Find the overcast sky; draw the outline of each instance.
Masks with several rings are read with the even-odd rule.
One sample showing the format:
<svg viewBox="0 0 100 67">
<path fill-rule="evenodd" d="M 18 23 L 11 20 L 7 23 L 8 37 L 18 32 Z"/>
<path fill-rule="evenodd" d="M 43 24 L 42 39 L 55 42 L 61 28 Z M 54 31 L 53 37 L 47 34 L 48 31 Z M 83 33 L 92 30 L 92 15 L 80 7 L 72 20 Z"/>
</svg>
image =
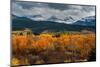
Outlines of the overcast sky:
<svg viewBox="0 0 100 67">
<path fill-rule="evenodd" d="M 95 6 L 88 6 L 84 5 L 86 6 L 80 5 L 74 5 L 64 4 L 50 3 L 46 3 L 32 2 L 13 2 L 12 5 L 12 14 L 22 17 L 25 16 L 27 17 L 32 16 L 39 15 L 40 17 L 34 19 L 39 20 L 46 20 L 53 16 L 59 19 L 63 20 L 70 16 L 76 21 L 82 18 L 89 16 L 95 16 Z"/>
</svg>

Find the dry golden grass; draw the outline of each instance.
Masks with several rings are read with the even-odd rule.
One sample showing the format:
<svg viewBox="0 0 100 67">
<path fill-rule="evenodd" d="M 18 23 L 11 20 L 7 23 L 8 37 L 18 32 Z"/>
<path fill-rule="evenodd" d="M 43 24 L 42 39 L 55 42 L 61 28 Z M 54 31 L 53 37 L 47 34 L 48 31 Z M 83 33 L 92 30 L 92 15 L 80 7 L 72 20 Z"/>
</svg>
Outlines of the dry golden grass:
<svg viewBox="0 0 100 67">
<path fill-rule="evenodd" d="M 18 62 L 20 61 L 24 61 L 21 59 L 18 60 L 17 58 L 19 58 L 21 56 L 27 60 L 27 63 L 23 63 L 23 65 L 28 63 L 29 64 L 36 64 L 34 63 L 38 64 L 45 63 L 45 61 L 48 61 L 43 59 L 44 55 L 42 58 L 41 57 L 36 59 L 34 59 L 34 56 L 37 55 L 42 52 L 44 54 L 45 54 L 45 58 L 46 56 L 47 60 L 50 55 L 48 57 L 48 53 L 49 54 L 53 55 L 53 52 L 59 52 L 60 55 L 60 52 L 64 54 L 65 55 L 67 55 L 63 57 L 65 57 L 64 62 L 68 60 L 71 60 L 72 63 L 74 61 L 75 63 L 75 60 L 80 60 L 84 59 L 83 60 L 87 59 L 89 55 L 93 48 L 95 48 L 96 45 L 95 44 L 96 40 L 94 32 L 92 35 L 92 33 L 90 34 L 62 34 L 62 35 L 58 37 L 54 36 L 51 34 L 43 34 L 31 36 L 18 36 L 16 35 L 12 36 L 12 48 L 13 56 L 16 56 L 16 58 L 12 58 L 12 65 L 22 65 Z M 31 58 L 32 58 L 32 60 L 28 60 Z M 21 55 L 24 54 L 23 56 Z M 56 57 L 55 55 L 54 58 Z"/>
</svg>

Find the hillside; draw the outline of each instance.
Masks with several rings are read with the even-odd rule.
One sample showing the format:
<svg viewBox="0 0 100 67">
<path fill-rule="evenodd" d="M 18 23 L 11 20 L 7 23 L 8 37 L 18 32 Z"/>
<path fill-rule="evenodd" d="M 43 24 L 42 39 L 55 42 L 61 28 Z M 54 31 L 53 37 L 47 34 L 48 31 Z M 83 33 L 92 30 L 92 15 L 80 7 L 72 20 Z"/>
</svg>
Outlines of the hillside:
<svg viewBox="0 0 100 67">
<path fill-rule="evenodd" d="M 46 31 L 53 32 L 57 32 L 70 31 L 79 31 L 84 30 L 95 31 L 95 26 L 84 26 L 80 25 L 68 24 L 55 22 L 49 21 L 34 21 L 28 18 L 24 17 L 17 17 L 17 16 L 13 18 L 12 21 L 12 30 L 15 30 L 25 28 L 30 28 L 33 32 L 34 33 L 40 33 L 46 30 Z"/>
</svg>

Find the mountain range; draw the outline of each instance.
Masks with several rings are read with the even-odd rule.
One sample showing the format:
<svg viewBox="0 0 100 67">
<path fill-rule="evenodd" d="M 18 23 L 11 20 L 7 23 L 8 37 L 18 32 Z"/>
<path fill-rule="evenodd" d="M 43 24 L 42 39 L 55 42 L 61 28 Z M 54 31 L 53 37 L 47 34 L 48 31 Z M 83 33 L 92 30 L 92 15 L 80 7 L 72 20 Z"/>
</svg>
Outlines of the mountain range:
<svg viewBox="0 0 100 67">
<path fill-rule="evenodd" d="M 96 27 L 96 23 L 95 16 L 91 16 L 83 18 L 71 24 L 64 23 L 64 21 L 59 19 L 58 19 L 54 17 L 48 18 L 50 19 L 45 21 L 41 20 L 37 21 L 33 19 L 31 19 L 28 17 L 19 17 L 15 15 L 12 15 L 12 30 L 18 30 L 19 27 L 19 29 L 26 28 L 30 28 L 33 32 L 34 33 L 40 33 L 47 30 L 47 31 L 52 32 L 57 32 L 72 31 L 80 31 L 84 30 L 95 31 Z M 66 23 L 67 21 L 70 22 L 68 21 L 73 21 L 75 20 L 71 17 L 69 17 L 66 19 Z M 39 16 L 31 16 L 34 17 L 41 17 Z M 63 23 L 58 22 L 58 20 L 62 22 L 63 21 Z"/>
<path fill-rule="evenodd" d="M 96 17 L 94 16 L 91 16 L 83 18 L 82 19 L 75 22 L 74 24 L 77 25 L 90 26 L 96 26 Z"/>
</svg>

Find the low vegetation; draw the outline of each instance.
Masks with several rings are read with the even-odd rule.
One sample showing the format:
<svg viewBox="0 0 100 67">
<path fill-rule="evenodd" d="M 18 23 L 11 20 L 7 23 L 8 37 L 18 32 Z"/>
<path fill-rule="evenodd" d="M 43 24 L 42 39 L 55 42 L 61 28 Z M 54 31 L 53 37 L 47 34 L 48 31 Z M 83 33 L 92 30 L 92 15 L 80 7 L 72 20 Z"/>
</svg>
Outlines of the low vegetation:
<svg viewBox="0 0 100 67">
<path fill-rule="evenodd" d="M 96 43 L 95 34 L 93 33 L 89 33 L 81 34 L 83 33 L 77 34 L 70 34 L 72 33 L 68 34 L 64 33 L 65 34 L 52 34 L 48 33 L 42 34 L 42 33 L 39 35 L 33 35 L 35 34 L 23 36 L 24 35 L 12 35 L 12 55 L 13 53 L 12 58 L 12 65 L 16 66 L 17 65 L 23 65 L 38 64 L 42 64 L 55 63 L 72 62 L 86 61 L 90 61 L 92 57 L 94 60 L 95 56 L 95 47 L 96 49 L 95 41 Z"/>
</svg>

